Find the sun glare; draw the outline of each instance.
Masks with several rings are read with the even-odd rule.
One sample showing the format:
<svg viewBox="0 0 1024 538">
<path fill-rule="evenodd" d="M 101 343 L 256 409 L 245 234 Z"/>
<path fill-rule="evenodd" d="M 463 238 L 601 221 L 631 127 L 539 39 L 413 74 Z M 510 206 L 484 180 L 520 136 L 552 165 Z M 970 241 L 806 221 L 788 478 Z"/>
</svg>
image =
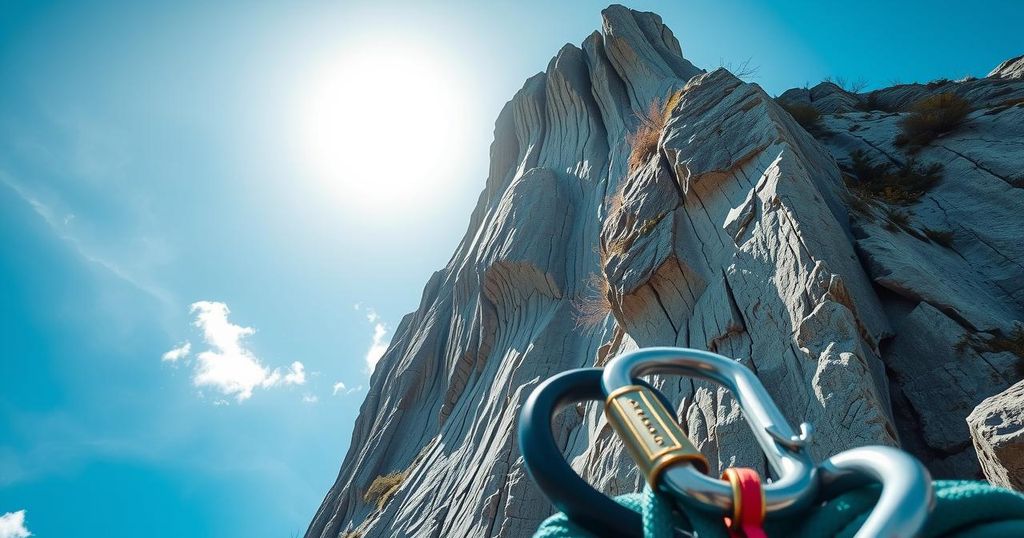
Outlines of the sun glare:
<svg viewBox="0 0 1024 538">
<path fill-rule="evenodd" d="M 304 89 L 305 96 L 302 100 L 299 145 L 301 160 L 311 173 L 345 201 L 346 208 L 373 211 L 383 206 L 410 209 L 433 196 L 440 196 L 453 178 L 466 130 L 464 86 L 450 65 L 441 57 L 414 44 L 404 45 L 383 41 L 348 47 L 338 58 L 320 67 Z"/>
</svg>

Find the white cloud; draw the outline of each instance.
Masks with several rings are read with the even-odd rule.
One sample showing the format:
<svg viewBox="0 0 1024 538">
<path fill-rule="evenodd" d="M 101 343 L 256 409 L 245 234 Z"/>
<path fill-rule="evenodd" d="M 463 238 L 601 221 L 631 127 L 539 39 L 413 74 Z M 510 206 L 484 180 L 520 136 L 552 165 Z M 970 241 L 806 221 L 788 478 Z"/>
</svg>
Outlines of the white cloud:
<svg viewBox="0 0 1024 538">
<path fill-rule="evenodd" d="M 372 339 L 372 343 L 365 356 L 365 360 L 369 372 L 373 372 L 376 365 L 387 349 L 389 342 L 384 339 L 387 333 L 387 329 L 383 323 L 375 323 Z"/>
<path fill-rule="evenodd" d="M 342 392 L 346 391 L 346 386 L 344 382 L 339 381 L 333 385 L 332 395 L 336 395 L 340 392 Z"/>
<path fill-rule="evenodd" d="M 371 346 L 367 351 L 364 358 L 369 373 L 373 372 L 377 363 L 386 351 L 391 340 L 386 338 L 388 331 L 387 326 L 373 308 L 366 308 L 366 319 L 373 327 Z M 357 303 L 353 305 L 355 310 L 363 310 L 362 303 Z"/>
<path fill-rule="evenodd" d="M 307 393 L 303 395 L 302 400 L 305 403 L 310 403 L 310 404 L 318 402 L 318 397 L 315 395 Z"/>
<path fill-rule="evenodd" d="M 304 365 L 300 362 L 296 361 L 291 364 L 289 373 L 285 375 L 283 380 L 285 384 L 290 384 L 301 385 L 305 383 L 306 379 L 304 368 Z"/>
<path fill-rule="evenodd" d="M 25 525 L 25 510 L 18 510 L 20 511 L 6 513 L 0 516 L 0 538 L 26 538 L 32 536 Z"/>
<path fill-rule="evenodd" d="M 161 359 L 162 361 L 175 362 L 188 356 L 191 350 L 191 343 L 187 341 L 177 347 L 173 348 L 162 355 Z"/>
<path fill-rule="evenodd" d="M 240 402 L 251 397 L 255 388 L 267 388 L 282 384 L 289 385 L 300 385 L 306 382 L 304 367 L 300 361 L 293 362 L 288 372 L 283 377 L 279 369 L 271 370 L 263 364 L 257 356 L 244 345 L 244 339 L 255 333 L 255 329 L 233 324 L 228 319 L 230 311 L 225 303 L 212 301 L 198 301 L 191 305 L 190 312 L 195 314 L 194 326 L 201 330 L 205 343 L 211 348 L 197 354 L 193 384 L 197 387 L 212 387 L 224 395 L 233 396 Z"/>
</svg>

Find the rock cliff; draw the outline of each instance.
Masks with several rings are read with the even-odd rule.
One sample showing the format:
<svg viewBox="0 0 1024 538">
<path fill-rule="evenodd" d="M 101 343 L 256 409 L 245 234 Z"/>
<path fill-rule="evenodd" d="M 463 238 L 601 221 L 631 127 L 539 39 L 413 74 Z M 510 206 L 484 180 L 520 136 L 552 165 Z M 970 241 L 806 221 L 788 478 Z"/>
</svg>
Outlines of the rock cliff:
<svg viewBox="0 0 1024 538">
<path fill-rule="evenodd" d="M 1021 380 L 1024 342 L 1024 171 L 1024 84 L 1013 61 L 985 79 L 898 86 L 860 95 L 830 84 L 787 92 L 777 100 L 721 68 L 708 73 L 685 60 L 675 37 L 657 15 L 613 6 L 602 12 L 603 26 L 577 46 L 567 45 L 509 101 L 496 119 L 488 176 L 464 237 L 447 265 L 428 280 L 418 310 L 404 317 L 375 372 L 339 475 L 307 531 L 307 537 L 372 536 L 527 536 L 552 509 L 527 478 L 514 440 L 518 408 L 537 382 L 564 369 L 601 364 L 623 351 L 654 344 L 704 348 L 733 357 L 756 371 L 791 422 L 811 421 L 818 429 L 812 451 L 817 458 L 866 443 L 901 445 L 922 458 L 937 476 L 981 476 L 966 417 L 977 404 Z M 713 466 L 743 465 L 766 469 L 731 394 L 709 383 L 671 377 L 655 383 L 679 404 L 679 417 Z M 610 495 L 638 490 L 641 480 L 597 407 L 588 405 L 560 416 L 558 439 L 577 471 Z M 901 139 L 904 123 L 923 98 L 953 94 L 968 104 L 964 119 L 926 142 Z"/>
</svg>

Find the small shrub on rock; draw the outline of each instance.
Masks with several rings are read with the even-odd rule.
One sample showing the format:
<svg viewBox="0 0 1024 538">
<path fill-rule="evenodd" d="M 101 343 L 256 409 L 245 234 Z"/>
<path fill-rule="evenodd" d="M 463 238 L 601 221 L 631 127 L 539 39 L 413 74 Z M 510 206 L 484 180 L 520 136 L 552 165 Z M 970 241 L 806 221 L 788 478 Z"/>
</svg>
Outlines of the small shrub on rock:
<svg viewBox="0 0 1024 538">
<path fill-rule="evenodd" d="M 866 98 L 858 102 L 856 106 L 857 110 L 865 112 L 880 111 L 890 113 L 895 111 L 893 107 L 882 103 L 878 96 L 878 91 L 873 91 L 868 93 Z"/>
<path fill-rule="evenodd" d="M 901 134 L 897 136 L 896 145 L 907 145 L 911 150 L 915 150 L 950 132 L 960 125 L 971 110 L 970 104 L 963 98 L 953 93 L 946 92 L 927 97 L 915 103 L 910 110 L 910 114 L 901 121 Z"/>
<path fill-rule="evenodd" d="M 379 511 L 382 510 L 395 494 L 406 477 L 406 472 L 403 471 L 377 476 L 370 485 L 364 495 L 364 501 L 368 503 L 375 503 Z"/>
<path fill-rule="evenodd" d="M 862 92 L 868 83 L 865 79 L 859 79 L 850 81 L 844 77 L 832 77 L 830 76 L 823 79 L 822 83 L 829 83 L 834 85 L 846 92 L 856 94 Z"/>
<path fill-rule="evenodd" d="M 821 121 L 821 114 L 817 109 L 810 105 L 802 103 L 784 101 L 779 104 L 806 130 L 813 135 L 818 136 L 822 135 L 825 131 Z"/>
<path fill-rule="evenodd" d="M 940 181 L 943 168 L 942 164 L 917 165 L 915 158 L 908 158 L 899 168 L 889 163 L 873 164 L 861 149 L 850 154 L 851 164 L 848 170 L 854 180 L 849 185 L 851 189 L 887 203 L 903 205 L 913 203 Z"/>
</svg>

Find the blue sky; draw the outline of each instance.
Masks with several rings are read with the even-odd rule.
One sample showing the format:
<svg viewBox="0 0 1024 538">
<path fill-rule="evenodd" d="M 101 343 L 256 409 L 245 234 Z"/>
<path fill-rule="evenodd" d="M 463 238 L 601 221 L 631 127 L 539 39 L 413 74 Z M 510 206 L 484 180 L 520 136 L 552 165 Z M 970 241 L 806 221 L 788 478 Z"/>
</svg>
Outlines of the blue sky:
<svg viewBox="0 0 1024 538">
<path fill-rule="evenodd" d="M 493 120 L 503 103 L 566 42 L 578 43 L 599 25 L 599 2 L 267 2 L 255 3 L 3 2 L 0 12 L 0 339 L 0 522 L 0 535 L 19 516 L 36 536 L 291 536 L 302 533 L 338 470 L 369 378 L 367 356 L 378 353 L 403 315 L 415 308 L 428 275 L 444 265 L 462 234 L 484 178 Z M 1022 53 L 1020 10 L 1010 2 L 977 4 L 962 13 L 953 3 L 862 3 L 826 9 L 816 2 L 706 2 L 629 3 L 664 15 L 692 62 L 703 67 L 749 62 L 760 69 L 752 79 L 774 94 L 834 75 L 871 84 L 983 75 L 1003 59 Z M 406 66 L 397 78 L 352 58 Z M 334 94 L 360 102 L 356 110 L 330 108 Z M 332 138 L 355 152 L 328 155 Z M 427 114 L 447 110 L 443 127 Z M 188 342 L 188 353 L 167 355 Z"/>
</svg>

